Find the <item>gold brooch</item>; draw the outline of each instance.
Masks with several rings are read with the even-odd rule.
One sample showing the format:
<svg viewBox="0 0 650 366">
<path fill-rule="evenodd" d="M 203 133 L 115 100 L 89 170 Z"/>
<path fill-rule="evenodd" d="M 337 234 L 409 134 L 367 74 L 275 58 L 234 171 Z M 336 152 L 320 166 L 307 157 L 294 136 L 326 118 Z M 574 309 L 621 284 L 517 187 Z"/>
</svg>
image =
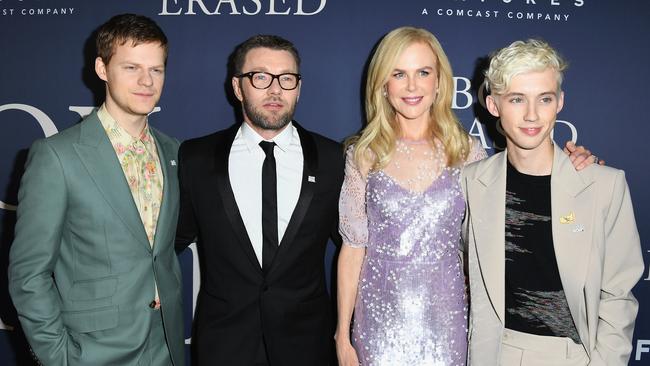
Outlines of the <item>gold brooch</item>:
<svg viewBox="0 0 650 366">
<path fill-rule="evenodd" d="M 560 223 L 563 224 L 569 224 L 575 221 L 575 214 L 572 212 L 571 211 L 568 215 L 562 216 L 560 218 Z"/>
</svg>

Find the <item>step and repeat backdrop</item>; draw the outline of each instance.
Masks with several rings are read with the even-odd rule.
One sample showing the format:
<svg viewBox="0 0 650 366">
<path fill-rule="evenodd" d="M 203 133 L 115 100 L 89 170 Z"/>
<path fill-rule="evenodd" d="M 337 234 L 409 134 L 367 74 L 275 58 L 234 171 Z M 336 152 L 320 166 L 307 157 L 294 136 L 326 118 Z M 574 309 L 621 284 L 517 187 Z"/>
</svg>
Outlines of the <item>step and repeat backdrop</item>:
<svg viewBox="0 0 650 366">
<path fill-rule="evenodd" d="M 564 81 L 565 104 L 554 133 L 557 142 L 572 140 L 586 146 L 612 166 L 626 170 L 642 241 L 646 270 L 635 290 L 640 305 L 630 365 L 650 365 L 650 253 L 650 210 L 649 135 L 648 86 L 650 82 L 650 2 L 639 0 L 201 0 L 85 1 L 80 0 L 0 0 L 0 365 L 29 365 L 31 361 L 7 289 L 8 252 L 13 238 L 18 187 L 28 149 L 34 140 L 51 135 L 76 123 L 103 100 L 103 85 L 94 73 L 94 30 L 112 15 L 129 12 L 150 16 L 165 30 L 170 42 L 165 89 L 158 108 L 150 117 L 151 124 L 180 141 L 230 126 L 239 122 L 227 73 L 227 59 L 236 45 L 255 33 L 278 34 L 294 42 L 301 54 L 303 82 L 296 118 L 303 126 L 339 141 L 363 127 L 362 92 L 366 68 L 374 46 L 389 30 L 406 24 L 426 28 L 439 38 L 454 67 L 456 93 L 453 107 L 465 127 L 492 154 L 505 144 L 483 104 L 482 73 L 489 53 L 516 40 L 540 36 L 556 47 L 571 63 Z M 180 255 L 184 278 L 186 344 L 191 344 L 191 318 L 199 286 L 197 258 L 192 246 Z M 331 271 L 335 247 L 330 245 L 324 265 Z"/>
</svg>

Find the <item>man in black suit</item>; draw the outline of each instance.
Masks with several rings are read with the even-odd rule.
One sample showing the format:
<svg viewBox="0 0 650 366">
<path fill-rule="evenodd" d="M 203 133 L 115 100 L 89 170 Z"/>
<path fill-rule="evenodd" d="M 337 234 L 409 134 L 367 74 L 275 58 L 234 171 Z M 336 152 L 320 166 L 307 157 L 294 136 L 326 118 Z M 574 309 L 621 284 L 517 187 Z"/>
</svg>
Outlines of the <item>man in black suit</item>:
<svg viewBox="0 0 650 366">
<path fill-rule="evenodd" d="M 179 173 L 181 192 L 181 205 L 176 247 L 180 250 L 196 239 L 202 268 L 201 288 L 195 319 L 194 345 L 199 365 L 329 365 L 332 343 L 330 303 L 325 284 L 324 255 L 328 238 L 337 234 L 338 198 L 343 178 L 344 156 L 340 144 L 304 129 L 292 119 L 300 91 L 299 55 L 292 43 L 277 36 L 259 35 L 251 38 L 238 46 L 233 55 L 234 74 L 232 80 L 233 91 L 242 105 L 244 122 L 207 136 L 185 141 L 179 150 Z"/>
</svg>

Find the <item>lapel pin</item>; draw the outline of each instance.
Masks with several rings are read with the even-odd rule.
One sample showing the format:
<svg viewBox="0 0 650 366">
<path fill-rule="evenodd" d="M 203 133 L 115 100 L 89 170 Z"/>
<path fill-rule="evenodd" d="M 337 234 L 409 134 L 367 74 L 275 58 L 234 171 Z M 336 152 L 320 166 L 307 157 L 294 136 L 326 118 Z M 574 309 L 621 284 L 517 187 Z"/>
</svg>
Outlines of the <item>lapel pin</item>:
<svg viewBox="0 0 650 366">
<path fill-rule="evenodd" d="M 572 212 L 571 211 L 568 215 L 562 216 L 560 218 L 560 223 L 563 224 L 569 224 L 575 221 L 575 214 Z"/>
<path fill-rule="evenodd" d="M 584 232 L 585 229 L 583 225 L 581 224 L 576 224 L 573 229 L 572 231 L 575 233 L 582 232 Z"/>
<path fill-rule="evenodd" d="M 316 181 L 316 180 L 315 176 L 308 176 L 308 182 L 315 183 Z"/>
<path fill-rule="evenodd" d="M 170 162 L 171 166 L 176 166 L 177 164 L 175 160 L 171 160 Z"/>
</svg>

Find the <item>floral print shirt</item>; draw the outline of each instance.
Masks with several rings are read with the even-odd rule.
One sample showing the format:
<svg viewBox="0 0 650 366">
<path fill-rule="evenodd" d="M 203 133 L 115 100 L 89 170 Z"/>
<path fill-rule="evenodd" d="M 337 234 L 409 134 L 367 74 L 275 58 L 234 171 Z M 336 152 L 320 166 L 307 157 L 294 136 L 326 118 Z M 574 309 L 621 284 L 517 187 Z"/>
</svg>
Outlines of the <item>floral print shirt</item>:
<svg viewBox="0 0 650 366">
<path fill-rule="evenodd" d="M 117 155 L 133 198 L 138 210 L 150 244 L 153 246 L 158 218 L 162 201 L 163 187 L 163 177 L 155 141 L 147 124 L 138 138 L 133 137 L 114 120 L 103 105 L 98 111 L 98 116 Z"/>
</svg>

